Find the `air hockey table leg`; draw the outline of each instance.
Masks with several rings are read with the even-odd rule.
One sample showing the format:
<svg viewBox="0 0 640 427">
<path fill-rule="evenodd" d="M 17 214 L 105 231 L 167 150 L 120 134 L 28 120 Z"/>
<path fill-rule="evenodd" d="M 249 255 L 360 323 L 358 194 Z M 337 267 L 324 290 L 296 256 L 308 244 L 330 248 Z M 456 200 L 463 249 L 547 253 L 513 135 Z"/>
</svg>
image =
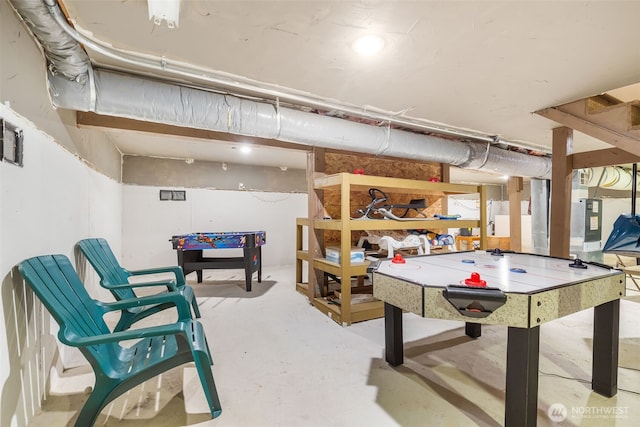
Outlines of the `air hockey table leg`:
<svg viewBox="0 0 640 427">
<path fill-rule="evenodd" d="M 538 385 L 539 349 L 540 326 L 532 328 L 524 328 L 508 327 L 508 334 L 505 402 L 505 427 L 536 427 L 537 417 Z"/>
<path fill-rule="evenodd" d="M 616 395 L 617 391 L 618 358 L 619 342 L 619 315 L 620 299 L 616 300 L 594 307 L 594 322 L 593 345 L 592 372 L 592 389 L 596 392 L 604 396 L 609 397 Z"/>
<path fill-rule="evenodd" d="M 384 306 L 385 324 L 385 358 L 388 363 L 393 366 L 397 366 L 403 364 L 403 340 L 402 317 L 402 310 L 399 308 L 385 302 Z"/>
<path fill-rule="evenodd" d="M 479 338 L 481 335 L 481 324 L 477 323 L 466 322 L 465 325 L 465 334 L 470 337 L 473 338 Z"/>
</svg>

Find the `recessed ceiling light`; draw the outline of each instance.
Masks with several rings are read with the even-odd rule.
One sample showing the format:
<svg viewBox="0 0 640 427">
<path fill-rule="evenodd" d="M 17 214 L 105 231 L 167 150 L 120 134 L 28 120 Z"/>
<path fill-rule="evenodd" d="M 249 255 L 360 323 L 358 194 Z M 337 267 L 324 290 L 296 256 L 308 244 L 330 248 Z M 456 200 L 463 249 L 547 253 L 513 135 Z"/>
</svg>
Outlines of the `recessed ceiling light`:
<svg viewBox="0 0 640 427">
<path fill-rule="evenodd" d="M 252 148 L 251 147 L 247 145 L 244 145 L 240 147 L 240 151 L 244 154 L 249 154 L 252 150 Z"/>
<path fill-rule="evenodd" d="M 375 35 L 366 35 L 356 39 L 352 45 L 352 49 L 359 54 L 363 56 L 370 56 L 375 54 L 379 52 L 383 49 L 385 44 L 383 39 L 379 36 Z"/>
</svg>

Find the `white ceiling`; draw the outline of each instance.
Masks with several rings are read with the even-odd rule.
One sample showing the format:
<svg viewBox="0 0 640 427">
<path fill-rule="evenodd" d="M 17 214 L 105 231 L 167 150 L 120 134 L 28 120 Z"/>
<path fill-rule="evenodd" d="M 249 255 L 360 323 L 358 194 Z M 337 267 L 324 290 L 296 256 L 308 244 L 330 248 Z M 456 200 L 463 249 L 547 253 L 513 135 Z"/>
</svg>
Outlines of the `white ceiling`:
<svg viewBox="0 0 640 427">
<path fill-rule="evenodd" d="M 640 82 L 640 51 L 635 44 L 640 38 L 640 1 L 386 1 L 380 0 L 298 1 L 182 1 L 178 28 L 169 29 L 165 23 L 159 26 L 149 21 L 146 0 L 102 1 L 63 0 L 71 21 L 79 31 L 116 48 L 227 73 L 353 105 L 370 106 L 402 115 L 494 135 L 531 147 L 551 150 L 551 129 L 559 125 L 532 112 Z M 249 163 L 305 168 L 305 154 L 288 150 L 256 148 L 251 156 L 242 155 L 231 144 L 114 130 L 109 132 L 122 153 Z M 376 32 L 385 39 L 385 48 L 375 57 L 358 57 L 349 46 L 358 36 Z M 574 134 L 574 152 L 610 147 L 603 143 L 580 134 Z M 129 68 L 95 52 L 88 52 L 96 64 L 124 69 Z M 477 173 L 467 179 L 452 171 L 453 180 L 480 180 Z M 622 98 L 636 96 L 619 90 L 616 94 Z"/>
</svg>

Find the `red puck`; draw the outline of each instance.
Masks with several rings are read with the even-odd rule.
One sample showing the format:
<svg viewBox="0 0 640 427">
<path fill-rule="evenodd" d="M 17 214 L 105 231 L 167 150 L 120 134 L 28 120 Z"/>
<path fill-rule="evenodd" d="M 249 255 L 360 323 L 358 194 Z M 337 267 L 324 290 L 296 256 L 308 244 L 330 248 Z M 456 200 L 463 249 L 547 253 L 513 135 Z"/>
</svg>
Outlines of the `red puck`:
<svg viewBox="0 0 640 427">
<path fill-rule="evenodd" d="M 406 263 L 405 259 L 403 257 L 399 252 L 398 254 L 396 254 L 392 260 L 392 263 L 402 264 Z"/>
<path fill-rule="evenodd" d="M 466 279 L 465 279 L 464 283 L 469 286 L 478 287 L 486 287 L 486 281 L 480 279 L 480 274 L 476 272 L 472 272 L 470 278 Z"/>
</svg>

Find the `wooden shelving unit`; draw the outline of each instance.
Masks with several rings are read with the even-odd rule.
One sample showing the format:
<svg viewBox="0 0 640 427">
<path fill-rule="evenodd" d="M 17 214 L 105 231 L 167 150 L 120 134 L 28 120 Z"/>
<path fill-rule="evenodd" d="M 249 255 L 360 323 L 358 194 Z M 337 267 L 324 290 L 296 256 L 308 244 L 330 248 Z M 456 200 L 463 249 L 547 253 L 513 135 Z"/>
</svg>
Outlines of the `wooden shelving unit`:
<svg viewBox="0 0 640 427">
<path fill-rule="evenodd" d="M 370 230 L 435 229 L 478 227 L 483 231 L 481 224 L 486 224 L 486 196 L 484 187 L 396 178 L 391 178 L 345 173 L 320 176 L 314 180 L 314 191 L 319 192 L 326 190 L 336 190 L 340 192 L 340 219 L 327 219 L 315 217 L 311 219 L 297 218 L 296 279 L 296 287 L 301 292 L 306 293 L 314 306 L 340 324 L 344 325 L 384 316 L 382 301 L 362 302 L 352 305 L 352 280 L 341 280 L 340 289 L 340 304 L 330 303 L 326 297 L 316 295 L 316 273 L 321 272 L 333 275 L 342 279 L 365 275 L 369 262 L 351 264 L 350 259 L 352 243 L 351 231 Z M 352 219 L 350 201 L 352 192 L 367 192 L 371 188 L 377 188 L 388 194 L 396 193 L 413 194 L 440 194 L 444 197 L 451 194 L 468 194 L 479 193 L 480 201 L 480 219 L 441 220 L 437 219 L 400 221 L 373 219 Z M 303 249 L 303 239 L 304 227 L 313 227 L 313 231 L 318 230 L 332 230 L 340 232 L 340 263 L 331 262 L 320 256 L 310 256 L 308 250 Z M 308 284 L 302 283 L 303 262 L 308 262 L 309 278 Z M 486 247 L 486 235 L 482 231 L 480 245 L 481 249 Z M 322 212 L 322 207 L 310 205 L 310 212 Z M 321 247 L 322 255 L 325 247 Z"/>
</svg>

